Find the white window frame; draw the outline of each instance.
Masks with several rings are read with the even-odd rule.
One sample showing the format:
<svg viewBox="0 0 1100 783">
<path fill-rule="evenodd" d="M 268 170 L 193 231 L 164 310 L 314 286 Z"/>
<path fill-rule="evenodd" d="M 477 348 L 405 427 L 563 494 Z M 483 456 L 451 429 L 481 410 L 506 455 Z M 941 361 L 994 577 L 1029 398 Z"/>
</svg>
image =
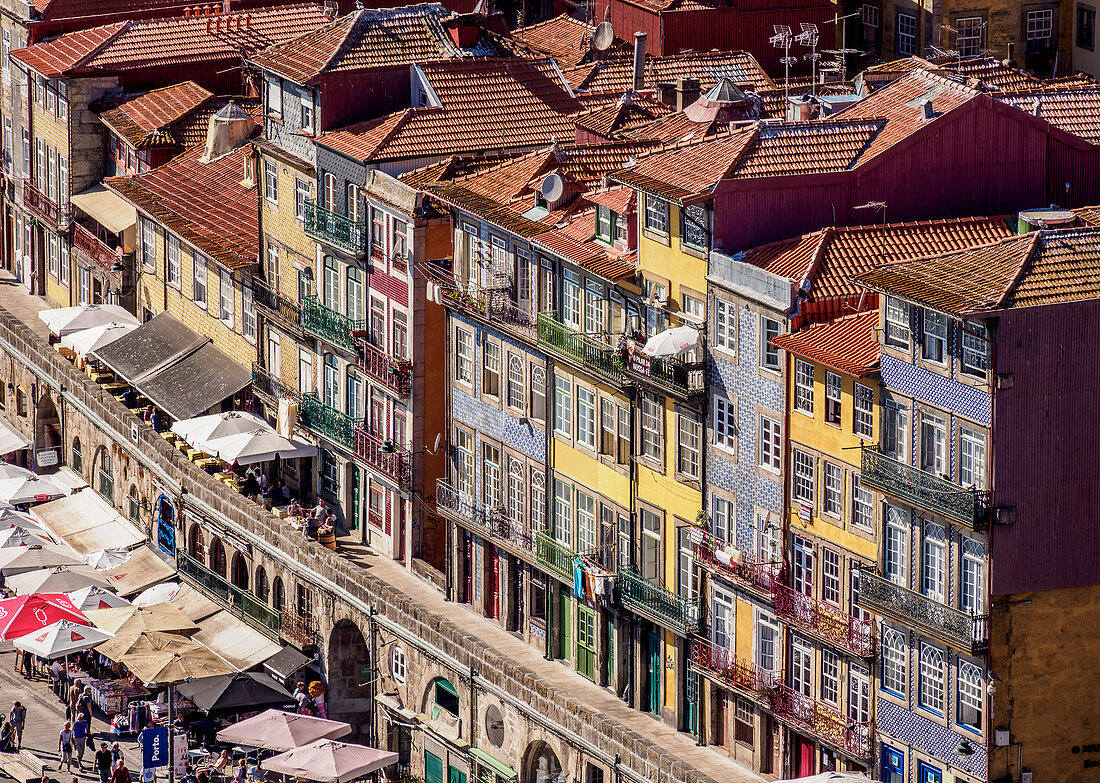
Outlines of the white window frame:
<svg viewBox="0 0 1100 783">
<path fill-rule="evenodd" d="M 984 713 L 984 683 L 985 675 L 982 667 L 961 658 L 958 660 L 957 681 L 958 706 L 955 723 L 981 733 Z M 974 722 L 970 722 L 963 719 L 964 707 L 968 707 L 976 713 Z"/>
<path fill-rule="evenodd" d="M 815 499 L 815 474 L 816 460 L 814 455 L 796 448 L 792 448 L 792 498 L 797 502 L 813 507 Z"/>
<path fill-rule="evenodd" d="M 677 469 L 680 474 L 692 480 L 699 480 L 701 476 L 701 458 L 702 426 L 700 421 L 692 416 L 677 412 Z"/>
<path fill-rule="evenodd" d="M 553 426 L 555 434 L 559 435 L 568 439 L 572 437 L 572 380 L 568 377 L 554 372 L 554 417 Z"/>
<path fill-rule="evenodd" d="M 593 390 L 577 384 L 575 389 L 576 409 L 576 444 L 594 452 L 596 448 L 596 405 L 597 395 Z"/>
<path fill-rule="evenodd" d="M 795 410 L 812 418 L 814 414 L 814 364 L 796 357 L 795 362 L 794 383 L 795 387 L 794 402 L 793 406 Z"/>
<path fill-rule="evenodd" d="M 790 646 L 791 659 L 790 664 L 790 686 L 795 692 L 805 696 L 813 696 L 813 647 L 808 641 L 796 636 L 792 636 Z"/>
<path fill-rule="evenodd" d="M 669 232 L 668 228 L 669 218 L 669 206 L 668 202 L 650 194 L 645 194 L 645 229 L 667 236 Z"/>
<path fill-rule="evenodd" d="M 780 335 L 782 326 L 780 320 L 765 316 L 761 316 L 760 325 L 761 342 L 760 359 L 761 368 L 774 372 L 782 371 L 782 349 L 771 343 L 771 339 Z"/>
<path fill-rule="evenodd" d="M 713 440 L 715 446 L 732 454 L 736 454 L 738 443 L 737 408 L 736 403 L 719 394 L 715 394 L 713 400 L 714 405 L 713 424 L 714 435 Z"/>
<path fill-rule="evenodd" d="M 825 413 L 825 423 L 840 428 L 842 421 L 843 380 L 839 374 L 826 370 L 826 379 L 825 388 L 826 392 Z"/>
<path fill-rule="evenodd" d="M 888 626 L 883 626 L 881 641 L 881 688 L 897 696 L 904 698 L 906 691 L 908 648 L 908 640 L 903 632 Z"/>
<path fill-rule="evenodd" d="M 989 363 L 990 344 L 987 338 L 987 330 L 984 324 L 968 321 L 964 321 L 958 330 L 960 337 L 960 371 L 967 376 L 983 380 L 987 378 Z"/>
<path fill-rule="evenodd" d="M 227 270 L 221 269 L 219 272 L 219 317 L 228 327 L 232 329 L 234 324 L 234 312 L 235 306 L 233 288 L 232 274 Z"/>
<path fill-rule="evenodd" d="M 925 522 L 922 541 L 921 586 L 922 595 L 942 603 L 946 603 L 947 567 L 947 540 L 945 527 L 932 522 Z"/>
<path fill-rule="evenodd" d="M 207 263 L 205 257 L 197 251 L 192 251 L 193 300 L 196 304 L 205 309 L 207 306 Z"/>
<path fill-rule="evenodd" d="M 777 474 L 781 471 L 782 463 L 782 433 L 780 420 L 761 414 L 760 419 L 760 466 L 764 469 Z"/>
<path fill-rule="evenodd" d="M 918 703 L 920 707 L 940 716 L 944 715 L 944 672 L 945 652 L 940 648 L 927 643 L 922 643 L 920 647 L 919 669 L 920 673 Z"/>
<path fill-rule="evenodd" d="M 474 332 L 461 328 L 455 328 L 455 378 L 457 382 L 471 385 L 474 380 Z"/>
<path fill-rule="evenodd" d="M 264 194 L 265 198 L 269 203 L 278 205 L 278 175 L 276 165 L 270 161 L 264 161 Z"/>
<path fill-rule="evenodd" d="M 872 491 L 864 486 L 859 473 L 853 472 L 851 476 L 852 514 L 851 521 L 857 527 L 864 530 L 874 530 L 874 514 L 873 495 Z"/>
<path fill-rule="evenodd" d="M 844 498 L 844 471 L 842 467 L 828 461 L 824 461 L 823 478 L 823 490 L 822 513 L 840 520 L 843 516 Z"/>
<path fill-rule="evenodd" d="M 641 413 L 642 456 L 659 462 L 662 458 L 663 426 L 663 418 L 664 410 L 661 398 L 654 394 L 646 391 L 639 391 L 639 397 Z"/>
<path fill-rule="evenodd" d="M 900 12 L 897 14 L 895 47 L 895 52 L 898 58 L 917 55 L 917 20 L 916 15 Z"/>
<path fill-rule="evenodd" d="M 922 328 L 921 353 L 922 359 L 941 365 L 945 364 L 947 360 L 947 338 L 949 331 L 948 319 L 945 315 L 925 308 L 922 312 L 921 324 Z"/>
<path fill-rule="evenodd" d="M 985 610 L 985 568 L 986 550 L 984 544 L 974 539 L 963 537 L 960 543 L 959 606 L 960 610 L 971 615 L 982 615 Z"/>
<path fill-rule="evenodd" d="M 964 427 L 960 427 L 959 434 L 959 483 L 965 487 L 972 487 L 979 490 L 984 490 L 986 486 L 986 444 L 984 436 L 978 431 Z"/>
<path fill-rule="evenodd" d="M 873 440 L 874 404 L 874 393 L 871 387 L 858 383 L 853 383 L 853 416 L 852 429 L 855 436 L 868 440 Z"/>
<path fill-rule="evenodd" d="M 737 305 L 733 302 L 715 296 L 715 338 L 712 347 L 736 356 L 737 350 Z"/>
<path fill-rule="evenodd" d="M 825 702 L 835 705 L 839 704 L 840 696 L 840 659 L 838 653 L 824 646 L 821 650 L 821 666 L 820 687 L 821 699 Z"/>
<path fill-rule="evenodd" d="M 947 471 L 948 457 L 947 420 L 926 412 L 921 414 L 921 445 L 920 466 L 923 471 L 942 477 Z"/>
<path fill-rule="evenodd" d="M 843 595 L 843 559 L 839 551 L 826 547 L 821 547 L 821 598 L 824 602 L 837 607 L 841 606 Z"/>
<path fill-rule="evenodd" d="M 884 541 L 884 575 L 893 583 L 904 587 L 908 587 L 908 557 L 910 529 L 908 512 L 904 508 L 887 505 L 886 510 L 886 525 Z"/>
<path fill-rule="evenodd" d="M 712 531 L 716 538 L 727 543 L 734 543 L 736 539 L 736 505 L 733 501 L 718 495 L 714 495 L 712 505 Z"/>
</svg>

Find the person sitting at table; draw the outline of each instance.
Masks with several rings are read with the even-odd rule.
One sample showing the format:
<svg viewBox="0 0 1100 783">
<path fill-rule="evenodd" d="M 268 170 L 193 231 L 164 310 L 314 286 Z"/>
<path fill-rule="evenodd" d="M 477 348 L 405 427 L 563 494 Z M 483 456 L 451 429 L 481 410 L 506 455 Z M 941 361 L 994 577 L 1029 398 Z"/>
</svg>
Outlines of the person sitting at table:
<svg viewBox="0 0 1100 783">
<path fill-rule="evenodd" d="M 281 497 L 284 503 L 292 502 L 292 493 L 290 487 L 285 482 L 280 479 L 279 482 Z M 2 576 L 1 572 L 0 576 Z"/>
<path fill-rule="evenodd" d="M 146 407 L 143 415 L 143 419 L 148 423 L 151 422 L 154 411 L 154 406 L 151 404 Z"/>
<path fill-rule="evenodd" d="M 275 506 L 279 499 L 280 493 L 277 485 L 269 485 L 264 492 L 263 490 L 262 496 L 264 501 L 263 506 L 269 510 Z"/>
<path fill-rule="evenodd" d="M 162 419 L 159 409 L 154 408 L 150 417 L 150 426 L 156 431 L 160 431 L 161 427 Z"/>
<path fill-rule="evenodd" d="M 240 492 L 246 497 L 253 498 L 259 495 L 260 491 L 259 485 L 251 469 L 249 469 L 241 485 Z"/>
<path fill-rule="evenodd" d="M 224 749 L 221 754 L 214 764 L 207 768 L 210 773 L 215 777 L 220 776 L 224 777 L 226 775 L 226 771 L 230 764 L 229 751 Z"/>
<path fill-rule="evenodd" d="M 131 387 L 126 390 L 122 396 L 122 402 L 127 407 L 132 407 L 136 404 L 137 398 L 137 391 Z"/>
<path fill-rule="evenodd" d="M 291 519 L 299 517 L 301 514 L 301 509 L 296 499 L 291 498 L 287 508 L 287 518 Z"/>
</svg>

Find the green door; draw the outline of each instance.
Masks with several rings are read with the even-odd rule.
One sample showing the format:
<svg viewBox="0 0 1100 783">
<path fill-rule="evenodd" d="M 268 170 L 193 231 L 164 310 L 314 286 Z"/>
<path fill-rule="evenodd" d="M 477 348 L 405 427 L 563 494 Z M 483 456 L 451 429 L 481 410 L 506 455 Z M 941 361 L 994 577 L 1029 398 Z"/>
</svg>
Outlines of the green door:
<svg viewBox="0 0 1100 783">
<path fill-rule="evenodd" d="M 465 772 L 455 767 L 451 766 L 448 769 L 448 783 L 466 783 L 467 779 L 467 776 Z"/>
<path fill-rule="evenodd" d="M 362 508 L 361 472 L 358 468 L 353 466 L 352 473 L 352 512 L 345 521 L 349 530 L 353 530 L 358 529 L 358 524 Z"/>
<path fill-rule="evenodd" d="M 595 677 L 595 610 L 578 603 L 576 654 L 576 670 L 585 677 L 594 681 Z"/>
<path fill-rule="evenodd" d="M 609 619 L 607 623 L 606 650 L 607 672 L 607 684 L 613 689 L 617 689 L 615 662 L 615 620 Z"/>
<path fill-rule="evenodd" d="M 657 715 L 661 715 L 661 675 L 662 671 L 660 649 L 660 639 L 657 633 L 649 632 L 647 636 L 648 644 L 648 706 L 648 711 Z"/>
<path fill-rule="evenodd" d="M 426 783 L 443 783 L 443 763 L 441 758 L 429 752 L 425 751 L 425 779 Z"/>
<path fill-rule="evenodd" d="M 572 597 L 565 588 L 560 588 L 559 599 L 559 615 L 558 619 L 559 627 L 559 657 L 567 659 L 569 656 L 571 644 L 572 606 Z"/>
</svg>

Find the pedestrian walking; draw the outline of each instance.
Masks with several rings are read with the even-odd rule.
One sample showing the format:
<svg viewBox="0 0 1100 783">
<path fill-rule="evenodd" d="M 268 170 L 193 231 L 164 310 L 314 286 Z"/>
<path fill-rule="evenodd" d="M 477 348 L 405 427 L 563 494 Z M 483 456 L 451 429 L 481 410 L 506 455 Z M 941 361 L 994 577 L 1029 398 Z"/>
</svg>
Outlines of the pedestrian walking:
<svg viewBox="0 0 1100 783">
<path fill-rule="evenodd" d="M 92 709 L 93 699 L 91 686 L 89 685 L 84 687 L 83 691 L 79 698 L 76 710 L 77 715 L 82 715 L 86 721 L 88 734 L 91 734 L 92 718 Z"/>
<path fill-rule="evenodd" d="M 119 762 L 111 776 L 110 783 L 132 783 L 132 779 L 130 773 L 125 764 L 125 760 L 120 758 Z"/>
<path fill-rule="evenodd" d="M 102 742 L 100 748 L 95 755 L 93 764 L 99 776 L 100 783 L 109 783 L 111 775 L 113 763 L 113 756 L 106 742 Z"/>
<path fill-rule="evenodd" d="M 112 755 L 112 772 L 116 770 L 123 762 L 123 753 L 119 743 L 115 742 L 112 747 L 111 751 Z"/>
<path fill-rule="evenodd" d="M 19 701 L 15 701 L 9 715 L 9 721 L 11 722 L 15 738 L 17 749 L 21 749 L 22 738 L 26 722 L 27 709 Z"/>
<path fill-rule="evenodd" d="M 68 690 L 67 697 L 66 720 L 72 720 L 75 716 L 80 697 L 83 691 L 83 684 L 80 679 L 76 679 Z"/>
<path fill-rule="evenodd" d="M 88 722 L 82 712 L 73 723 L 73 736 L 74 750 L 78 767 L 78 771 L 83 771 L 82 761 L 85 753 L 86 742 L 88 735 Z"/>
<path fill-rule="evenodd" d="M 71 722 L 66 722 L 63 729 L 59 732 L 58 739 L 59 764 L 58 769 L 64 768 L 66 772 L 71 772 L 72 757 L 73 751 L 73 732 Z"/>
</svg>

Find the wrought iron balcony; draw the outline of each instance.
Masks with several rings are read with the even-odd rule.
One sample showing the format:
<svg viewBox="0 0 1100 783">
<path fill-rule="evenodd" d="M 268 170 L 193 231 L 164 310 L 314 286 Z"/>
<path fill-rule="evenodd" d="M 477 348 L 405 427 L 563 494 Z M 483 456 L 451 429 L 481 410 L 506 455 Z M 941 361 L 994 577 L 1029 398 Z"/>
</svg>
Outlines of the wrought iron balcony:
<svg viewBox="0 0 1100 783">
<path fill-rule="evenodd" d="M 411 482 L 411 453 L 388 439 L 382 439 L 357 424 L 353 429 L 355 454 L 374 469 L 391 479 L 402 489 L 407 489 Z"/>
<path fill-rule="evenodd" d="M 556 540 L 546 531 L 539 531 L 536 538 L 536 556 L 539 564 L 552 573 L 571 583 L 573 582 L 574 569 L 573 558 L 577 555 L 572 549 Z"/>
<path fill-rule="evenodd" d="M 459 309 L 479 319 L 492 323 L 527 341 L 534 343 L 537 339 L 537 319 L 534 310 L 530 307 L 521 306 L 514 301 L 512 287 L 494 288 L 484 288 L 456 282 L 448 270 L 433 270 L 433 278 L 440 287 L 447 305 Z"/>
<path fill-rule="evenodd" d="M 115 281 L 121 282 L 121 272 L 113 268 L 116 262 L 120 262 L 123 256 L 122 249 L 113 249 L 105 243 L 94 233 L 79 223 L 73 223 L 72 246 Z"/>
<path fill-rule="evenodd" d="M 28 180 L 23 183 L 23 204 L 30 212 L 53 227 L 58 228 L 63 228 L 67 225 L 68 219 L 67 210 L 63 210 L 61 206 L 42 191 L 37 188 Z"/>
<path fill-rule="evenodd" d="M 301 307 L 290 298 L 269 287 L 266 283 L 253 279 L 252 285 L 255 304 L 287 324 L 293 324 L 296 329 L 300 326 L 301 314 Z"/>
<path fill-rule="evenodd" d="M 525 552 L 535 553 L 535 539 L 525 528 L 523 524 L 513 520 L 506 514 L 491 514 L 490 519 L 490 529 L 492 538 Z"/>
<path fill-rule="evenodd" d="M 445 479 L 437 479 L 435 499 L 437 510 L 467 528 L 472 528 L 487 534 L 489 530 L 489 511 L 485 505 L 477 500 L 471 495 L 458 489 Z"/>
<path fill-rule="evenodd" d="M 664 391 L 685 400 L 705 392 L 706 362 L 687 363 L 677 357 L 651 358 L 641 353 L 639 344 L 635 344 L 635 349 L 629 353 L 625 362 L 625 370 L 627 375 L 659 388 Z"/>
<path fill-rule="evenodd" d="M 765 699 L 768 691 L 781 683 L 781 673 L 765 669 L 738 656 L 730 650 L 702 639 L 693 639 L 690 653 L 690 664 L 693 669 L 730 688 L 756 699 Z"/>
<path fill-rule="evenodd" d="M 591 336 L 579 333 L 561 323 L 553 315 L 541 312 L 538 316 L 537 337 L 538 345 L 560 357 L 575 363 L 601 377 L 615 384 L 621 383 L 621 363 L 618 350 Z"/>
<path fill-rule="evenodd" d="M 662 586 L 650 582 L 632 570 L 619 568 L 617 576 L 620 602 L 626 607 L 660 625 L 683 635 L 694 633 L 698 630 L 700 622 L 700 602 L 698 598 L 686 598 Z"/>
<path fill-rule="evenodd" d="M 299 414 L 303 425 L 316 433 L 325 437 L 350 449 L 354 449 L 354 430 L 357 422 L 349 415 L 324 403 L 314 394 L 305 394 L 300 396 L 300 405 Z"/>
<path fill-rule="evenodd" d="M 402 398 L 408 395 L 411 389 L 412 366 L 410 362 L 398 360 L 390 356 L 366 340 L 360 338 L 359 343 L 360 349 L 356 357 L 355 366 L 359 371 L 383 385 Z"/>
<path fill-rule="evenodd" d="M 800 593 L 785 585 L 775 584 L 774 603 L 777 616 L 781 617 L 791 624 L 828 643 L 836 646 L 854 655 L 866 657 L 874 654 L 874 623 L 850 616 L 839 608 Z"/>
<path fill-rule="evenodd" d="M 701 541 L 693 543 L 693 554 L 696 562 L 705 568 L 740 587 L 751 591 L 758 596 L 771 600 L 778 579 L 780 568 L 779 564 L 764 562 L 743 554 L 737 562 L 725 562 L 718 554 L 721 548 L 719 540 L 709 533 L 703 531 Z"/>
<path fill-rule="evenodd" d="M 861 480 L 865 485 L 905 501 L 940 514 L 973 529 L 984 527 L 988 516 L 990 494 L 986 491 L 965 488 L 955 483 L 896 460 L 889 457 L 876 448 L 866 446 L 862 449 Z"/>
<path fill-rule="evenodd" d="M 872 757 L 872 727 L 870 723 L 857 723 L 847 718 L 838 708 L 824 702 L 802 694 L 783 684 L 778 684 L 765 689 L 766 701 L 776 717 L 800 731 L 810 735 L 849 756 L 862 761 Z"/>
<path fill-rule="evenodd" d="M 897 584 L 868 569 L 860 569 L 859 574 L 858 604 L 866 609 L 920 628 L 950 645 L 972 655 L 988 648 L 988 615 L 971 615 Z"/>
<path fill-rule="evenodd" d="M 357 254 L 365 251 L 367 234 L 364 221 L 356 221 L 317 205 L 315 201 L 307 198 L 304 207 L 304 230 L 307 235 L 316 240 Z"/>
<path fill-rule="evenodd" d="M 299 403 L 301 395 L 297 390 L 283 382 L 265 368 L 255 363 L 252 366 L 252 384 L 253 392 L 277 402 L 280 399 L 290 399 Z"/>
<path fill-rule="evenodd" d="M 318 639 L 317 624 L 312 614 L 295 612 L 284 608 L 281 613 L 281 636 L 301 647 L 316 646 Z"/>
<path fill-rule="evenodd" d="M 301 308 L 301 324 L 305 330 L 349 351 L 357 352 L 356 332 L 365 331 L 365 321 L 353 319 L 321 303 L 314 294 L 303 298 Z"/>
<path fill-rule="evenodd" d="M 232 613 L 245 620 L 251 620 L 277 638 L 280 634 L 282 625 L 280 613 L 267 605 L 250 592 L 234 585 L 207 567 L 195 558 L 181 551 L 177 551 L 177 566 L 179 571 L 203 592 L 228 608 Z"/>
</svg>

